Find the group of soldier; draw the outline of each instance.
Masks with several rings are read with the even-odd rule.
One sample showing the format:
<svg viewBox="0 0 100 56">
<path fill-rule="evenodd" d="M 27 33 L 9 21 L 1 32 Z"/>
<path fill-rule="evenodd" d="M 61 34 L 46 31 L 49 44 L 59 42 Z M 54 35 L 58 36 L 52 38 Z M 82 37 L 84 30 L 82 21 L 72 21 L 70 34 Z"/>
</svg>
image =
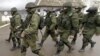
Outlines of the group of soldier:
<svg viewBox="0 0 100 56">
<path fill-rule="evenodd" d="M 47 38 L 50 34 L 52 38 L 55 43 L 55 47 L 57 47 L 57 51 L 56 54 L 60 54 L 60 52 L 64 49 L 64 45 L 66 45 L 68 48 L 68 53 L 72 52 L 74 50 L 73 45 L 76 43 L 77 35 L 80 31 L 81 29 L 82 31 L 83 39 L 82 48 L 78 51 L 83 52 L 84 52 L 84 51 L 86 47 L 89 43 L 91 44 L 91 48 L 93 48 L 96 43 L 96 42 L 93 41 L 92 38 L 95 33 L 97 25 L 99 28 L 100 24 L 100 19 L 98 13 L 97 14 L 98 8 L 93 6 L 94 7 L 90 7 L 87 11 L 88 13 L 86 15 L 82 13 L 82 9 L 85 7 L 82 5 L 73 7 L 71 2 L 66 2 L 61 9 L 63 10 L 59 10 L 60 12 L 60 14 L 57 18 L 56 12 L 52 10 L 48 10 L 46 11 L 47 13 L 44 20 L 43 17 L 41 17 L 37 12 L 36 14 L 37 6 L 32 2 L 31 2 L 27 4 L 25 8 L 26 8 L 27 16 L 25 20 L 26 21 L 22 21 L 21 16 L 18 12 L 16 7 L 15 9 L 15 7 L 11 9 L 11 13 L 12 17 L 10 20 L 10 28 L 11 30 L 9 39 L 6 40 L 9 41 L 12 39 L 13 44 L 13 48 L 10 50 L 15 50 L 17 48 L 21 48 L 21 56 L 25 56 L 26 54 L 27 48 L 30 47 L 31 47 L 32 52 L 35 54 L 40 55 L 38 56 L 43 56 L 41 52 L 40 53 L 41 48 L 39 48 L 36 47 L 36 42 L 38 38 L 38 30 L 42 30 L 44 27 L 45 25 L 46 27 L 44 34 L 41 35 L 43 35 L 42 38 L 41 42 L 38 45 L 41 47 L 43 46 L 43 44 Z M 71 42 L 71 44 L 68 39 L 70 35 L 74 36 Z M 58 34 L 60 36 L 60 40 L 58 42 L 57 36 L 58 38 Z"/>
</svg>

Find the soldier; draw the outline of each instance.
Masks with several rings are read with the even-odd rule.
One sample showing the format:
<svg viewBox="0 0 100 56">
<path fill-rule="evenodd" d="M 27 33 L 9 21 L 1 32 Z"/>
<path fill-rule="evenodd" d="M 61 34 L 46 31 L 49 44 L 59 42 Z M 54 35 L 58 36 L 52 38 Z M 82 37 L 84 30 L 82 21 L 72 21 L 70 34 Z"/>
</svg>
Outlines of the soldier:
<svg viewBox="0 0 100 56">
<path fill-rule="evenodd" d="M 15 50 L 17 48 L 15 47 L 20 48 L 20 35 L 19 37 L 18 32 L 16 32 L 18 27 L 21 26 L 21 15 L 18 13 L 17 8 L 13 7 L 11 10 L 12 18 L 10 19 L 11 21 L 10 20 L 11 24 L 11 28 L 10 26 L 11 32 L 11 38 L 13 42 L 13 48 L 10 50 Z M 17 44 L 18 42 L 18 46 L 16 46 Z"/>
<path fill-rule="evenodd" d="M 55 33 L 56 27 L 57 21 L 56 23 L 57 20 L 55 12 L 53 12 L 49 10 L 48 9 L 45 21 L 46 27 L 45 33 L 44 34 L 42 38 L 42 40 L 40 44 L 40 46 L 42 46 L 44 42 L 49 35 L 51 35 L 52 38 L 54 42 L 56 42 L 57 45 L 57 41 L 56 37 L 57 37 Z"/>
<path fill-rule="evenodd" d="M 58 30 L 60 37 L 60 41 L 59 46 L 57 50 L 57 54 L 58 54 L 64 49 L 61 47 L 64 47 L 64 43 L 69 49 L 68 52 L 71 52 L 73 49 L 70 42 L 69 43 L 68 38 L 71 32 L 71 24 L 72 10 L 72 3 L 70 2 L 68 2 L 64 4 L 65 9 L 64 9 L 58 18 Z"/>
<path fill-rule="evenodd" d="M 79 34 L 79 29 L 81 26 L 81 21 L 83 18 L 83 13 L 81 11 L 83 8 L 83 6 L 81 5 L 75 7 L 75 12 L 73 14 L 71 22 L 72 20 L 72 30 L 74 37 L 71 43 L 71 44 L 75 44 L 77 37 L 78 32 Z"/>
<path fill-rule="evenodd" d="M 21 56 L 25 56 L 26 54 L 27 48 L 30 47 L 31 47 L 31 49 L 33 53 L 38 55 L 41 56 L 43 56 L 39 53 L 40 49 L 41 48 L 36 48 L 36 42 L 38 35 L 38 28 L 40 20 L 40 16 L 36 13 L 35 14 L 36 8 L 34 7 L 36 7 L 35 3 L 31 2 L 30 2 L 25 6 L 27 7 L 25 7 L 27 12 L 27 16 L 25 21 L 23 25 L 22 26 L 23 31 L 21 37 L 22 35 L 23 39 L 22 43 L 23 41 L 21 51 Z"/>
<path fill-rule="evenodd" d="M 92 38 L 95 33 L 96 27 L 99 26 L 100 26 L 100 18 L 97 12 L 98 10 L 98 8 L 96 7 L 91 7 L 87 10 L 88 14 L 86 15 L 85 16 L 83 20 L 83 22 L 84 28 L 82 34 L 83 32 L 83 44 L 81 50 L 80 48 L 80 52 L 84 52 L 84 51 L 86 47 L 87 45 L 88 47 L 89 42 L 91 44 L 91 48 L 93 48 L 96 43 L 96 42 L 93 41 Z"/>
</svg>

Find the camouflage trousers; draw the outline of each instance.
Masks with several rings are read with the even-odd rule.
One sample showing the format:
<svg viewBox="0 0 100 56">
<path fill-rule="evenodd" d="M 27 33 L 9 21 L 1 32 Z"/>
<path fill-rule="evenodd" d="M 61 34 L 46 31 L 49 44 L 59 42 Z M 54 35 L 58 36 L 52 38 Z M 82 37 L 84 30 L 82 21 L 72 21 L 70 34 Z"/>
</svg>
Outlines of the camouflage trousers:
<svg viewBox="0 0 100 56">
<path fill-rule="evenodd" d="M 71 35 L 75 36 L 74 37 L 71 42 L 72 44 L 76 44 L 75 43 L 77 39 L 77 34 L 79 33 L 79 29 L 75 30 L 76 29 L 72 30 L 71 31 Z"/>
<path fill-rule="evenodd" d="M 51 36 L 54 42 L 57 42 L 57 37 L 56 39 L 57 35 L 55 34 L 55 30 L 51 30 L 47 29 L 46 30 L 42 38 L 41 44 L 43 45 L 44 41 L 46 40 L 49 35 Z"/>
<path fill-rule="evenodd" d="M 95 33 L 95 29 L 84 29 L 82 33 L 83 33 L 83 44 L 82 49 L 86 49 L 85 48 L 90 42 L 91 46 L 93 42 L 92 39 L 92 38 Z"/>
<path fill-rule="evenodd" d="M 68 40 L 68 38 L 71 32 L 70 30 L 64 30 L 63 32 L 59 33 L 60 35 L 60 41 L 63 43 L 59 44 L 59 45 L 57 49 L 58 53 L 64 49 L 64 43 L 69 49 L 69 51 L 72 47 L 71 44 Z"/>
<path fill-rule="evenodd" d="M 39 52 L 40 48 L 36 48 L 36 42 L 38 35 L 37 33 L 32 33 L 34 34 L 26 34 L 24 38 L 23 38 L 21 50 L 21 56 L 25 56 L 26 54 L 27 48 L 30 47 L 32 52 L 35 54 L 39 55 Z M 42 56 L 42 55 L 41 54 L 41 56 Z"/>
<path fill-rule="evenodd" d="M 17 33 L 12 31 L 11 33 L 11 37 L 13 44 L 14 49 L 17 45 L 17 43 L 19 48 L 21 44 L 20 35 Z"/>
</svg>

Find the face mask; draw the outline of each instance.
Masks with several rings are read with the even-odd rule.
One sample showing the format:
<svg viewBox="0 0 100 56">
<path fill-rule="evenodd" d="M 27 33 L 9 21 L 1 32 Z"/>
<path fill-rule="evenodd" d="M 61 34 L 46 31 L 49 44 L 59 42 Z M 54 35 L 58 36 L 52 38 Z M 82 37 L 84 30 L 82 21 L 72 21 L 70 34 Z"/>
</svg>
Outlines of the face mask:
<svg viewBox="0 0 100 56">
<path fill-rule="evenodd" d="M 37 10 L 34 8 L 29 11 L 32 13 L 33 13 Z"/>
<path fill-rule="evenodd" d="M 17 12 L 12 11 L 11 10 L 11 14 L 13 15 Z"/>
<path fill-rule="evenodd" d="M 27 7 L 26 12 L 30 14 L 31 12 L 31 10 L 32 9 L 28 8 Z"/>
</svg>

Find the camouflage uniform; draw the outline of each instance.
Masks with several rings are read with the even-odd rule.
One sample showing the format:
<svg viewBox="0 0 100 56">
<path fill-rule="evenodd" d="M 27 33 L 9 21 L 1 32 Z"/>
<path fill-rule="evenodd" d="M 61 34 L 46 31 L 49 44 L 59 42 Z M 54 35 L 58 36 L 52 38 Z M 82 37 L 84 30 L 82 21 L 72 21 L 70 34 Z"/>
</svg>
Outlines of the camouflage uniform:
<svg viewBox="0 0 100 56">
<path fill-rule="evenodd" d="M 12 16 L 11 20 L 10 18 L 11 22 L 11 37 L 13 42 L 13 46 L 12 50 L 16 48 L 17 42 L 18 44 L 18 49 L 20 46 L 20 37 L 17 32 L 16 32 L 18 27 L 21 26 L 21 15 L 18 13 L 16 8 L 12 8 L 11 10 Z M 17 39 L 17 40 L 16 41 L 16 39 Z"/>
<path fill-rule="evenodd" d="M 92 38 L 93 36 L 96 32 L 96 27 L 99 26 L 100 26 L 100 18 L 98 14 L 97 13 L 97 8 L 95 7 L 91 7 L 87 10 L 88 14 L 86 15 L 85 16 L 83 20 L 84 29 L 82 33 L 83 33 L 83 43 L 82 47 L 80 51 L 84 51 L 85 47 L 90 43 L 91 44 L 91 48 L 93 48 L 96 42 L 92 41 Z"/>
<path fill-rule="evenodd" d="M 100 28 L 99 24 L 96 28 L 96 35 L 99 36 L 100 34 Z M 100 19 L 99 17 L 98 24 Z M 100 18 L 100 15 L 99 16 Z"/>
<path fill-rule="evenodd" d="M 65 3 L 64 5 L 67 9 L 64 10 L 64 11 L 60 14 L 60 16 L 58 17 L 58 31 L 60 36 L 60 41 L 62 41 L 60 42 L 61 44 L 60 43 L 58 48 L 57 53 L 60 53 L 60 51 L 62 50 L 62 47 L 64 47 L 64 44 L 69 48 L 68 52 L 71 52 L 73 48 L 72 47 L 69 41 L 68 41 L 68 38 L 71 32 L 71 17 L 72 17 L 72 7 L 71 6 L 73 5 L 69 2 L 69 3 Z M 62 42 L 62 43 L 61 42 Z"/>
<path fill-rule="evenodd" d="M 26 5 L 27 12 L 28 14 L 24 23 L 23 26 L 24 37 L 23 38 L 21 52 L 21 56 L 25 56 L 26 54 L 27 48 L 30 47 L 31 47 L 32 52 L 38 55 L 40 55 L 39 50 L 41 49 L 37 48 L 36 47 L 36 42 L 38 35 L 38 28 L 40 20 L 40 16 L 36 13 L 35 12 L 35 7 L 34 9 L 35 5 L 35 4 L 31 2 Z M 25 28 L 24 29 L 24 27 L 25 27 Z M 23 33 L 22 32 L 22 34 L 23 34 Z"/>
<path fill-rule="evenodd" d="M 73 14 L 71 21 L 72 21 L 72 26 L 71 31 L 72 29 L 72 35 L 73 33 L 74 37 L 71 43 L 74 44 L 75 44 L 77 37 L 78 32 L 79 34 L 79 28 L 81 28 L 81 24 L 82 24 L 81 20 L 82 20 L 84 15 L 83 14 L 81 11 L 83 7 L 81 5 L 75 8 L 75 10 L 76 10 Z"/>
<path fill-rule="evenodd" d="M 46 23 L 46 29 L 41 42 L 41 46 L 42 46 L 44 42 L 49 35 L 50 34 L 54 42 L 55 40 L 56 44 L 57 42 L 56 36 L 57 37 L 55 33 L 56 28 L 55 30 L 57 22 L 55 21 L 57 21 L 56 14 L 53 12 L 49 11 L 46 16 L 45 25 Z"/>
</svg>

